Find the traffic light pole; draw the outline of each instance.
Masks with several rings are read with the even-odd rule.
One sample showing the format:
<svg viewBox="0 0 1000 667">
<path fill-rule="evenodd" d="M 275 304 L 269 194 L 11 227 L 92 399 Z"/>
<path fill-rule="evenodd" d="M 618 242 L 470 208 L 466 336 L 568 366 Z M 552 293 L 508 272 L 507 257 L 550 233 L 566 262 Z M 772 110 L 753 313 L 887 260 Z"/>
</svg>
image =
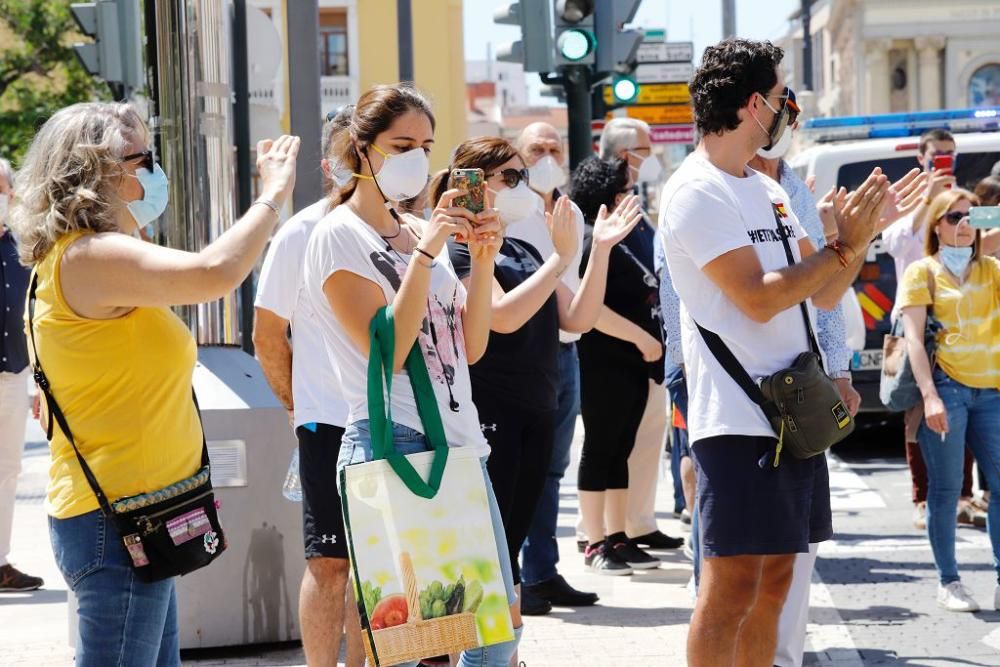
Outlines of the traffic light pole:
<svg viewBox="0 0 1000 667">
<path fill-rule="evenodd" d="M 584 65 L 561 66 L 560 71 L 563 86 L 565 91 L 568 117 L 568 130 L 570 161 L 570 169 L 575 169 L 577 165 L 592 154 L 592 132 L 591 128 L 592 112 L 592 102 L 590 86 L 590 68 Z"/>
</svg>

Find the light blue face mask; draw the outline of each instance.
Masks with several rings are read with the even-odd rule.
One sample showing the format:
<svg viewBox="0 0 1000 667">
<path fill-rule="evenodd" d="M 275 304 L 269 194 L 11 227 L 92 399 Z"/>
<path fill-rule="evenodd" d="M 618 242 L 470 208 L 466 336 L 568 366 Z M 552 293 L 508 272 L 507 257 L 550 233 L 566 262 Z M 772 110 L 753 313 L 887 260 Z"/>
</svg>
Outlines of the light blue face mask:
<svg viewBox="0 0 1000 667">
<path fill-rule="evenodd" d="M 158 164 L 154 164 L 153 173 L 144 167 L 136 170 L 135 175 L 144 189 L 142 198 L 128 203 L 127 208 L 134 218 L 139 229 L 145 228 L 158 219 L 163 213 L 168 203 L 169 197 L 169 182 L 164 172 Z"/>
<path fill-rule="evenodd" d="M 947 246 L 941 246 L 939 249 L 939 256 L 943 264 L 951 273 L 957 277 L 963 276 L 972 258 L 973 250 L 972 246 L 961 247 Z"/>
</svg>

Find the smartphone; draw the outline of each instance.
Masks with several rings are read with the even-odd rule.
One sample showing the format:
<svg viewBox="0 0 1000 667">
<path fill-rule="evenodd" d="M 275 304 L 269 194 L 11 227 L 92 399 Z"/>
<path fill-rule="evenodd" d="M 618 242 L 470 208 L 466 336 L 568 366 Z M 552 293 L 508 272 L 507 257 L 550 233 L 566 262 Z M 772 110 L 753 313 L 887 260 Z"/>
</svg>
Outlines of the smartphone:
<svg viewBox="0 0 1000 667">
<path fill-rule="evenodd" d="M 969 223 L 973 227 L 989 229 L 990 228 L 1000 228 L 1000 206 L 979 206 L 970 208 Z"/>
<path fill-rule="evenodd" d="M 933 159 L 933 170 L 938 171 L 947 171 L 951 172 L 953 169 L 954 156 L 950 154 L 944 154 L 940 155 L 936 155 Z"/>
<path fill-rule="evenodd" d="M 454 169 L 450 176 L 451 187 L 462 190 L 463 194 L 455 198 L 453 205 L 467 209 L 473 213 L 479 213 L 485 208 L 485 196 L 486 188 L 484 170 L 477 168 L 472 169 Z"/>
</svg>

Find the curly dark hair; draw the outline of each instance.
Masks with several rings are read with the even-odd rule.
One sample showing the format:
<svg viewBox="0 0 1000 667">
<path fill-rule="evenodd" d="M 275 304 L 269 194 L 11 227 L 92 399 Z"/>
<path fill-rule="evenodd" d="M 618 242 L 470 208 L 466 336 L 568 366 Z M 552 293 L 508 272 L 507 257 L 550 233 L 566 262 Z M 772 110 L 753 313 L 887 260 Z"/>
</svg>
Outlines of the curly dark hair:
<svg viewBox="0 0 1000 667">
<path fill-rule="evenodd" d="M 571 187 L 571 199 L 582 211 L 586 223 L 592 225 L 595 221 L 601 205 L 605 205 L 609 210 L 613 208 L 617 194 L 630 193 L 627 161 L 619 159 L 604 160 L 596 156 L 591 156 L 580 163 L 572 174 Z"/>
<path fill-rule="evenodd" d="M 756 41 L 738 38 L 725 40 L 716 45 L 706 48 L 701 64 L 689 86 L 698 129 L 703 134 L 718 134 L 736 129 L 740 122 L 737 111 L 743 107 L 754 93 L 766 93 L 777 84 L 776 69 L 784 57 L 783 50 L 767 41 Z"/>
</svg>

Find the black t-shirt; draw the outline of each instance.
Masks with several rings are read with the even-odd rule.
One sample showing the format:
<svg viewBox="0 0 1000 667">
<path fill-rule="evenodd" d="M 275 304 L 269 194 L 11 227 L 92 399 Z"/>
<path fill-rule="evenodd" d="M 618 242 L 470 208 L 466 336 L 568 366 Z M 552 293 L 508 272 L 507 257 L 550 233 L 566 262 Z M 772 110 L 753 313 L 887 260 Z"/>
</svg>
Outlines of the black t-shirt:
<svg viewBox="0 0 1000 667">
<path fill-rule="evenodd" d="M 559 320 L 556 297 L 554 293 L 537 312 L 517 331 L 507 334 L 491 331 L 487 348 L 482 358 L 470 367 L 473 398 L 476 403 L 497 398 L 515 402 L 538 410 L 555 410 L 557 405 L 558 367 L 557 363 Z M 524 282 L 540 268 L 543 262 L 536 249 L 524 241 L 506 238 L 495 260 L 494 276 L 505 292 L 509 292 Z M 459 278 L 466 278 L 471 273 L 470 258 L 467 246 L 452 240 L 448 244 L 451 261 Z"/>
<path fill-rule="evenodd" d="M 647 219 L 643 219 L 610 253 L 605 305 L 619 315 L 639 326 L 662 343 L 662 317 L 659 296 L 659 282 L 654 267 L 655 230 Z M 659 383 L 664 381 L 663 359 L 648 364 L 643 360 L 641 352 L 633 343 L 613 337 L 594 329 L 581 337 L 579 344 L 581 364 L 595 364 L 622 363 L 645 367 L 650 378 Z M 593 226 L 588 224 L 585 232 L 583 260 L 581 264 L 581 277 L 586 268 L 592 241 Z"/>
</svg>

